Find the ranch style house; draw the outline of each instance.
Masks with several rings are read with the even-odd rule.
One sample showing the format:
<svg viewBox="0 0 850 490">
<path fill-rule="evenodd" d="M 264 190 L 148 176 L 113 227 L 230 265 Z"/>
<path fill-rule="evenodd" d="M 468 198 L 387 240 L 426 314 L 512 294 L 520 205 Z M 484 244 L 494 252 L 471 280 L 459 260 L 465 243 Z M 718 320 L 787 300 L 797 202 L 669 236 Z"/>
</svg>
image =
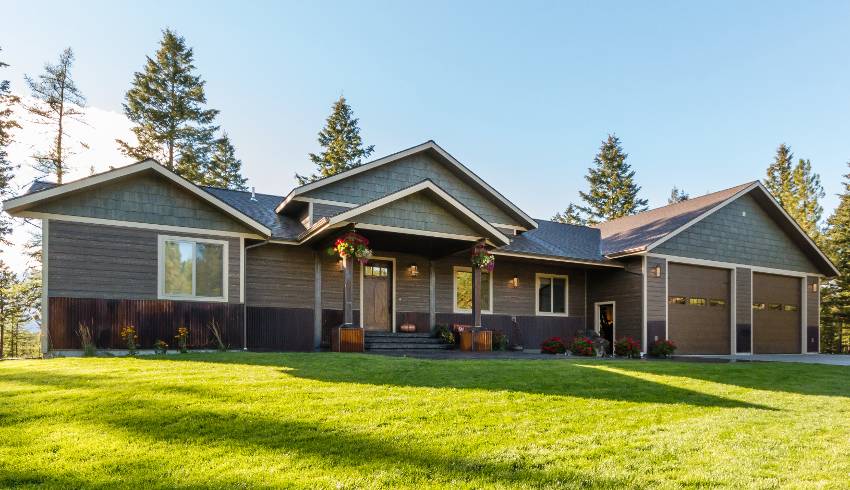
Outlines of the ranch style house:
<svg viewBox="0 0 850 490">
<path fill-rule="evenodd" d="M 633 337 L 645 352 L 656 339 L 671 339 L 678 344 L 678 354 L 818 353 L 821 280 L 839 274 L 835 267 L 759 182 L 752 182 L 594 226 L 577 226 L 532 218 L 432 140 L 291 190 L 285 197 L 197 186 L 150 159 L 60 185 L 38 181 L 23 195 L 4 201 L 4 209 L 13 216 L 42 220 L 43 286 L 42 350 L 46 353 L 81 349 L 76 330 L 80 322 L 92 327 L 98 349 L 119 349 L 125 346 L 118 334 L 122 326 L 134 325 L 142 348 L 149 348 L 160 338 L 171 344 L 178 326 L 188 327 L 193 346 L 212 346 L 208 326 L 214 320 L 231 349 L 312 351 L 329 344 L 336 326 L 351 325 L 369 332 L 400 332 L 400 325 L 415 325 L 416 333 L 432 332 L 437 325 L 473 325 L 503 332 L 512 342 L 535 350 L 549 336 L 571 337 L 594 329 L 609 340 Z M 373 255 L 364 263 L 328 254 L 337 239 L 352 231 L 368 239 Z M 493 271 L 471 266 L 471 252 L 485 248 L 496 259 Z"/>
</svg>

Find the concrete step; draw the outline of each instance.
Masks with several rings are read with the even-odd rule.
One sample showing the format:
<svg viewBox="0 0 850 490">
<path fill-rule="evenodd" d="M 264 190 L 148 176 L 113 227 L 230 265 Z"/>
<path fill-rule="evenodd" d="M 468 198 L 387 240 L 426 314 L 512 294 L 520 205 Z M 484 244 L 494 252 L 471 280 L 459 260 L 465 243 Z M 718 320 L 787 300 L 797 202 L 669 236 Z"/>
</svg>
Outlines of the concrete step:
<svg viewBox="0 0 850 490">
<path fill-rule="evenodd" d="M 365 343 L 366 350 L 373 351 L 394 351 L 417 350 L 417 351 L 424 350 L 445 350 L 450 348 L 449 344 L 436 343 L 438 344 L 430 343 L 381 343 L 375 344 Z"/>
<path fill-rule="evenodd" d="M 423 337 L 397 338 L 398 337 L 365 337 L 365 343 L 379 343 L 383 344 L 404 343 L 429 344 L 428 343 L 438 344 L 442 343 L 442 340 L 437 338 Z"/>
<path fill-rule="evenodd" d="M 375 331 L 365 331 L 365 337 L 368 338 L 374 337 L 376 338 L 380 337 L 401 338 L 430 338 L 433 336 L 431 334 L 426 332 L 408 333 L 395 332 Z"/>
</svg>

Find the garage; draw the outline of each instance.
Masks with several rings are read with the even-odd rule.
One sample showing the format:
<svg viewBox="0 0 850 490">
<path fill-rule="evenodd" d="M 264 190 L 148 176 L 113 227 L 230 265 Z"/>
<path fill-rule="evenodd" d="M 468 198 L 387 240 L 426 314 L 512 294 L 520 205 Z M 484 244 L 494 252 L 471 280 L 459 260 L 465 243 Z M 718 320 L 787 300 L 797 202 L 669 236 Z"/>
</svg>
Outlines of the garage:
<svg viewBox="0 0 850 490">
<path fill-rule="evenodd" d="M 800 353 L 801 331 L 802 316 L 800 311 L 801 291 L 801 278 L 760 273 L 753 273 L 753 345 L 754 353 L 765 354 Z"/>
<path fill-rule="evenodd" d="M 731 319 L 730 300 L 730 270 L 675 263 L 668 263 L 668 337 L 678 345 L 677 354 L 730 354 L 730 323 Z"/>
</svg>

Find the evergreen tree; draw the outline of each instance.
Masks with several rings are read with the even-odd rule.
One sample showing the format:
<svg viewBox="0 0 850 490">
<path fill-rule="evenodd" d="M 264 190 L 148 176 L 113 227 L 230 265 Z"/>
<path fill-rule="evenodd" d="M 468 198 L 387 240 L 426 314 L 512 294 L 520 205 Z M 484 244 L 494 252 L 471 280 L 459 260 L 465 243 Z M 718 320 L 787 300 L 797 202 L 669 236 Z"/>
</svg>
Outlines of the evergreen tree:
<svg viewBox="0 0 850 490">
<path fill-rule="evenodd" d="M 236 157 L 235 149 L 230 140 L 228 135 L 225 133 L 214 142 L 212 155 L 209 162 L 205 183 L 210 186 L 218 187 L 237 190 L 247 190 L 246 183 L 247 179 L 241 176 L 242 161 Z"/>
<path fill-rule="evenodd" d="M 794 156 L 790 147 L 783 143 L 777 148 L 774 160 L 768 167 L 765 182 L 765 186 L 783 207 L 789 210 L 789 204 L 794 201 L 792 186 L 792 169 Z"/>
<path fill-rule="evenodd" d="M 831 259 L 839 270 L 840 276 L 825 283 L 822 289 L 822 312 L 824 327 L 823 336 L 826 350 L 836 350 L 841 348 L 830 335 L 831 332 L 840 332 L 850 326 L 850 173 L 845 174 L 844 189 L 840 196 L 839 204 L 828 220 L 826 231 L 826 248 Z"/>
<path fill-rule="evenodd" d="M 799 159 L 798 164 L 793 168 L 791 179 L 791 187 L 793 195 L 793 201 L 785 208 L 788 212 L 815 242 L 820 240 L 819 224 L 823 213 L 823 209 L 819 201 L 826 195 L 820 182 L 820 176 L 812 171 L 810 160 Z"/>
<path fill-rule="evenodd" d="M 13 117 L 12 107 L 19 102 L 19 98 L 11 94 L 9 80 L 0 80 L 0 201 L 12 195 L 11 183 L 16 167 L 8 159 L 7 147 L 12 141 L 11 131 L 20 127 Z M 12 224 L 11 218 L 4 212 L 0 214 L 0 244 L 10 244 L 6 236 L 11 232 Z M 9 66 L 0 60 L 0 68 Z"/>
<path fill-rule="evenodd" d="M 683 190 L 679 189 L 675 186 L 671 189 L 671 193 L 668 199 L 668 204 L 673 204 L 688 200 L 691 197 Z"/>
<path fill-rule="evenodd" d="M 5 262 L 0 259 L 0 359 L 4 358 L 5 333 L 11 323 L 13 318 L 17 315 L 13 302 L 13 287 L 17 282 L 17 278 Z"/>
<path fill-rule="evenodd" d="M 580 191 L 580 196 L 586 205 L 576 207 L 587 216 L 587 223 L 593 224 L 634 214 L 647 209 L 648 200 L 637 197 L 641 188 L 635 183 L 634 178 L 635 173 L 626 161 L 628 155 L 624 152 L 616 135 L 609 134 L 607 140 L 602 143 L 599 151 L 594 159 L 594 167 L 589 168 L 586 178 L 590 186 L 587 193 Z"/>
<path fill-rule="evenodd" d="M 552 221 L 568 224 L 579 225 L 585 225 L 586 221 L 578 207 L 571 202 L 563 212 L 558 212 L 552 217 Z"/>
<path fill-rule="evenodd" d="M 320 154 L 309 153 L 309 159 L 316 165 L 318 173 L 310 176 L 303 176 L 296 173 L 296 179 L 301 185 L 354 168 L 362 164 L 362 159 L 371 155 L 374 150 L 374 145 L 364 147 L 358 124 L 359 120 L 353 117 L 353 110 L 342 95 L 333 105 L 331 115 L 327 118 L 325 127 L 319 132 L 318 141 L 323 150 Z"/>
<path fill-rule="evenodd" d="M 167 167 L 193 182 L 200 183 L 206 167 L 207 147 L 211 146 L 217 128 L 213 123 L 219 111 L 206 108 L 205 83 L 195 72 L 193 49 L 187 46 L 184 38 L 167 28 L 164 32 L 159 48 L 153 58 L 148 57 L 143 71 L 135 73 L 131 87 L 125 96 L 124 113 L 135 125 L 132 130 L 137 140 L 136 144 L 118 140 L 119 147 L 124 154 L 139 160 L 154 158 Z"/>
</svg>

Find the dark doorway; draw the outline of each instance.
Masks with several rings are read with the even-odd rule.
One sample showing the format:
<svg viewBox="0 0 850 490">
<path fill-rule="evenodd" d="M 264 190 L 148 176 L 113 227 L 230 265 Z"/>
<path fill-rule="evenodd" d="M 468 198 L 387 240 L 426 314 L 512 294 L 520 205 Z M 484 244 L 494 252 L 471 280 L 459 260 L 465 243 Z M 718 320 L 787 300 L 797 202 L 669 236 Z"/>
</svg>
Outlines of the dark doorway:
<svg viewBox="0 0 850 490">
<path fill-rule="evenodd" d="M 363 286 L 362 290 L 363 310 L 363 327 L 367 330 L 388 331 L 392 330 L 392 280 L 393 276 L 392 261 L 371 260 L 363 268 Z"/>
<path fill-rule="evenodd" d="M 615 305 L 612 301 L 607 303 L 597 303 L 597 322 L 596 327 L 599 335 L 608 341 L 613 348 L 614 343 L 615 327 Z"/>
</svg>

